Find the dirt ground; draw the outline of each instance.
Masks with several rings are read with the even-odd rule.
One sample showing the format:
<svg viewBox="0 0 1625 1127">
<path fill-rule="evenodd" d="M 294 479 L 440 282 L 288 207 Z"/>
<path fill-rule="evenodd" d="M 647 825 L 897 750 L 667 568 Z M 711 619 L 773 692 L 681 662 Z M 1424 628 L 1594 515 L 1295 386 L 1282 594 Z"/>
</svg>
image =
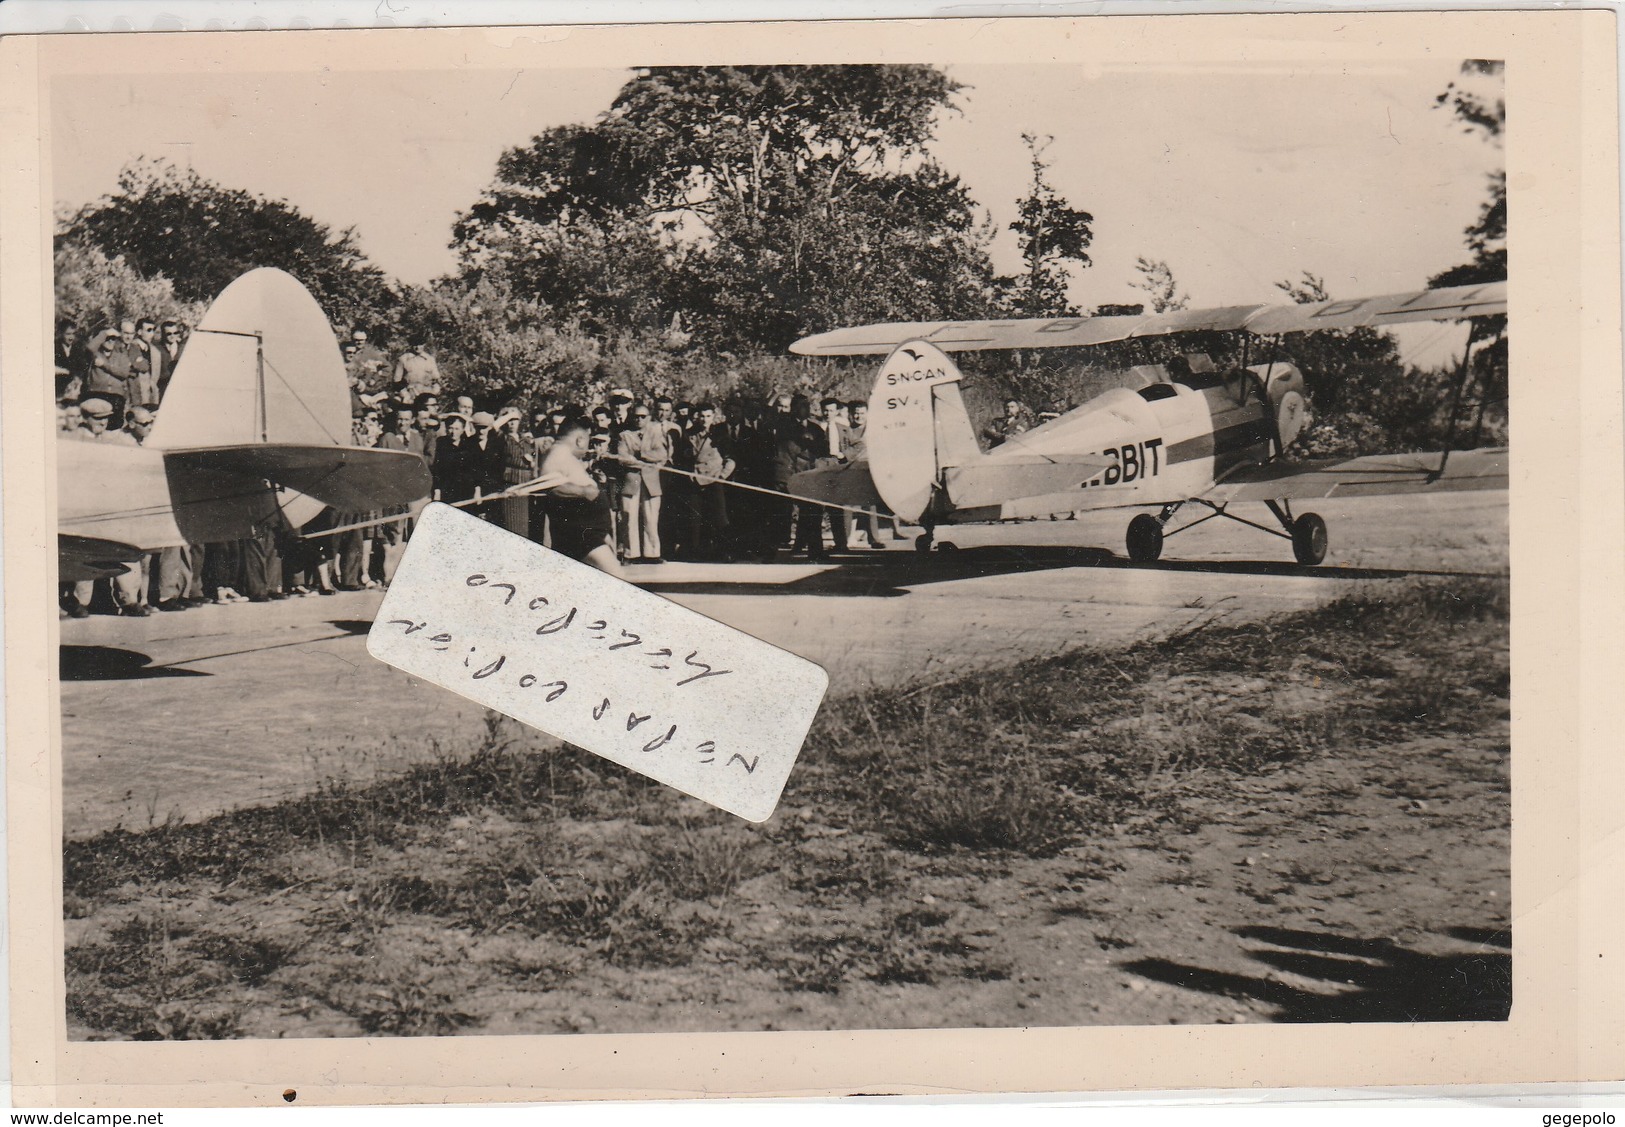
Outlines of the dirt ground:
<svg viewBox="0 0 1625 1127">
<path fill-rule="evenodd" d="M 1083 650 L 897 691 L 845 694 L 826 705 L 775 818 L 756 828 L 571 750 L 548 749 L 516 725 L 492 720 L 480 748 L 365 787 L 338 786 L 269 808 L 69 842 L 65 901 L 71 1038 L 181 1038 L 1326 1021 L 1496 1020 L 1508 1016 L 1511 999 L 1509 664 L 1505 581 L 1438 579 L 1367 587 L 1324 606 L 1251 623 L 1214 623 L 1127 647 Z"/>
</svg>

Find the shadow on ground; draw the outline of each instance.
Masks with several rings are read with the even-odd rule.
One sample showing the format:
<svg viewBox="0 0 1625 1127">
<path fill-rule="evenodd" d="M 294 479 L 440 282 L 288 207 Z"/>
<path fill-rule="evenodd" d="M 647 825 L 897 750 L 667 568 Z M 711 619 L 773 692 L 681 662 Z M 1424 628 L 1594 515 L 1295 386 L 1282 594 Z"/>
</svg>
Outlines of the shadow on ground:
<svg viewBox="0 0 1625 1127">
<path fill-rule="evenodd" d="M 205 677 L 211 675 L 206 672 L 150 665 L 151 659 L 148 655 L 135 651 L 112 647 L 89 645 L 61 645 L 59 649 L 60 679 L 64 682 L 107 680 L 128 680 L 167 677 Z"/>
<path fill-rule="evenodd" d="M 1212 970 L 1159 959 L 1144 959 L 1124 964 L 1127 970 L 1153 980 L 1224 997 L 1260 1001 L 1276 1006 L 1275 1020 L 1286 1022 L 1398 1022 L 1507 1020 L 1511 1006 L 1511 955 L 1501 951 L 1435 955 L 1410 950 L 1387 939 L 1368 939 L 1274 927 L 1244 927 L 1232 929 L 1235 934 L 1256 944 L 1247 950 L 1248 957 L 1276 971 L 1327 984 L 1327 992 L 1297 987 L 1265 973 L 1257 976 Z M 1442 932 L 1455 938 L 1510 950 L 1510 937 L 1504 932 L 1458 927 Z"/>
<path fill-rule="evenodd" d="M 181 668 L 203 662 L 282 649 L 304 647 L 348 638 L 367 633 L 373 624 L 354 620 L 342 620 L 333 623 L 342 632 L 311 638 L 302 638 L 182 658 L 160 665 L 152 666 L 150 656 L 134 651 L 101 646 L 63 645 L 59 647 L 60 677 L 62 681 L 133 680 L 163 677 L 189 677 L 212 676 L 207 672 Z"/>
<path fill-rule="evenodd" d="M 911 550 L 837 556 L 833 566 L 789 580 L 779 580 L 759 567 L 742 568 L 738 580 L 711 577 L 693 580 L 662 580 L 656 572 L 632 574 L 631 580 L 643 589 L 666 594 L 720 595 L 785 594 L 843 597 L 896 597 L 906 594 L 908 588 L 933 583 L 1071 568 L 1118 569 L 1244 575 L 1304 577 L 1332 580 L 1366 580 L 1426 576 L 1465 576 L 1479 573 L 1320 566 L 1310 567 L 1279 561 L 1163 561 L 1139 565 L 1101 548 L 1060 546 L 984 546 L 923 554 Z"/>
</svg>

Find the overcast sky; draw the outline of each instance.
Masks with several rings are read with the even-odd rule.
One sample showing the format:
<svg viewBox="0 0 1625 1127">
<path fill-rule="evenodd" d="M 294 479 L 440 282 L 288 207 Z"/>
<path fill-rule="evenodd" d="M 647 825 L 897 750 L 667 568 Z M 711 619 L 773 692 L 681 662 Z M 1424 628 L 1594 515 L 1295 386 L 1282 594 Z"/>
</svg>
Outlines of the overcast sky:
<svg viewBox="0 0 1625 1127">
<path fill-rule="evenodd" d="M 1049 180 L 1071 203 L 1095 215 L 1094 266 L 1078 275 L 1072 295 L 1081 306 L 1137 301 L 1135 256 L 1166 260 L 1196 306 L 1280 300 L 1271 283 L 1308 271 L 1324 276 L 1333 295 L 1350 297 L 1421 287 L 1430 275 L 1463 260 L 1462 228 L 1474 219 L 1500 151 L 1464 132 L 1433 101 L 1456 74 L 1457 60 L 1351 69 L 1246 66 L 1198 70 L 1151 65 L 1119 70 L 1054 65 L 950 67 L 950 73 L 969 87 L 940 125 L 934 154 L 962 178 L 1004 231 L 1031 175 L 1020 133 L 1051 135 Z M 425 282 L 455 266 L 447 246 L 454 215 L 477 199 L 501 152 L 553 124 L 591 121 L 607 107 L 627 71 L 569 70 L 75 76 L 52 89 L 55 200 L 73 207 L 112 191 L 119 167 L 136 156 L 165 156 L 225 185 L 288 201 L 334 228 L 354 226 L 366 253 L 387 272 L 408 282 Z M 1016 268 L 1015 237 L 1003 231 L 994 253 L 1001 270 Z M 1417 345 L 1458 335 L 1429 325 L 1410 334 Z"/>
</svg>

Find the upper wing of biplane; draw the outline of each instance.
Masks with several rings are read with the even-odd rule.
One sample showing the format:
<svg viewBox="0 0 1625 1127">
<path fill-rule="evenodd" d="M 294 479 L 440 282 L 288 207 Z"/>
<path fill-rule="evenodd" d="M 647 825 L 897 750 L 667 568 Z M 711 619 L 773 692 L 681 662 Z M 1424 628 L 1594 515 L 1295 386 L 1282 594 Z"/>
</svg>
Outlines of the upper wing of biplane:
<svg viewBox="0 0 1625 1127">
<path fill-rule="evenodd" d="M 946 352 L 1088 346 L 1130 339 L 1200 331 L 1242 331 L 1268 335 L 1495 315 L 1506 313 L 1506 282 L 1498 282 L 1310 304 L 1239 305 L 1155 314 L 1041 319 L 885 323 L 841 329 L 809 336 L 791 345 L 791 352 L 808 356 L 885 355 L 904 342 L 924 339 Z"/>
</svg>

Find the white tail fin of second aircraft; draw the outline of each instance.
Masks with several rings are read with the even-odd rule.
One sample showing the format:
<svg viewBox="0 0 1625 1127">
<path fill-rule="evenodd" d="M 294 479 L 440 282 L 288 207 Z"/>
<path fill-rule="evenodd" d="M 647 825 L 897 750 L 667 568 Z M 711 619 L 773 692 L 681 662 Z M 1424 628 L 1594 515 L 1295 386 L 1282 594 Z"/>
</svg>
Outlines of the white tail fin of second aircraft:
<svg viewBox="0 0 1625 1127">
<path fill-rule="evenodd" d="M 903 343 L 892 352 L 877 375 L 868 402 L 869 419 L 866 438 L 870 471 L 876 489 L 891 511 L 908 522 L 919 522 L 929 512 L 942 468 L 971 465 L 983 458 L 959 391 L 960 372 L 946 354 L 931 344 L 916 340 Z"/>
</svg>

